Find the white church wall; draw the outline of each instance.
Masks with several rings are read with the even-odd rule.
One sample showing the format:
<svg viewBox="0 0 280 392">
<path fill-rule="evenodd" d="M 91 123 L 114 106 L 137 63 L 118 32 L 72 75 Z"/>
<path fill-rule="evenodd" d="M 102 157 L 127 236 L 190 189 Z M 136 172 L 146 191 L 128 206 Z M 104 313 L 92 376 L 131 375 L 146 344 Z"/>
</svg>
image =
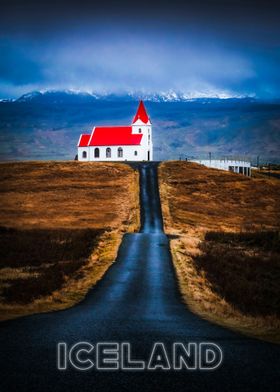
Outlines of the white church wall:
<svg viewBox="0 0 280 392">
<path fill-rule="evenodd" d="M 92 161 L 140 161 L 148 159 L 148 153 L 146 149 L 145 149 L 141 145 L 137 146 L 93 146 L 89 147 L 89 160 Z M 110 156 L 106 156 L 106 148 L 110 148 L 111 152 Z M 123 152 L 122 156 L 118 156 L 118 148 L 122 148 Z M 97 147 L 99 150 L 99 157 L 95 157 L 95 150 Z M 134 155 L 136 151 L 137 155 Z"/>
<path fill-rule="evenodd" d="M 78 160 L 81 161 L 88 161 L 90 160 L 89 155 L 89 147 L 78 147 Z M 84 156 L 85 154 L 86 152 L 86 157 Z"/>
<path fill-rule="evenodd" d="M 142 134 L 141 147 L 145 152 L 143 154 L 144 158 L 140 160 L 148 160 L 148 151 L 150 151 L 150 160 L 153 160 L 153 154 L 152 133 L 152 128 L 151 124 L 145 124 L 138 120 L 137 122 L 132 125 L 132 132 L 133 134 L 137 134 L 141 133 Z"/>
</svg>

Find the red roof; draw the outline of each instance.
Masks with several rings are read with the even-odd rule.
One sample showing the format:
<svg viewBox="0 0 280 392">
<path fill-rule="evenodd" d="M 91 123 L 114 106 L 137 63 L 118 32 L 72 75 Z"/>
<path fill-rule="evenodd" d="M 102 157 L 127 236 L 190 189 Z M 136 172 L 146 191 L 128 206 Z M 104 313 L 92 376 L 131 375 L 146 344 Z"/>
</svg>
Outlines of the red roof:
<svg viewBox="0 0 280 392">
<path fill-rule="evenodd" d="M 141 100 L 138 107 L 137 111 L 132 123 L 133 124 L 139 119 L 146 124 L 149 120 L 149 118 L 146 111 L 143 101 Z"/>
<path fill-rule="evenodd" d="M 78 142 L 78 147 L 85 147 L 87 146 L 91 135 L 89 134 L 82 134 L 80 137 L 79 144 Z"/>
<path fill-rule="evenodd" d="M 142 138 L 143 134 L 132 134 L 132 126 L 96 126 L 92 131 L 91 135 L 87 134 L 82 134 L 77 147 L 98 146 L 128 145 L 140 145 Z M 133 120 L 133 124 L 139 119 L 146 124 L 148 123 L 149 119 L 142 99 L 139 104 L 137 112 Z"/>
<path fill-rule="evenodd" d="M 140 145 L 142 138 L 142 134 L 132 134 L 132 126 L 98 126 L 93 129 L 92 135 L 89 141 L 88 146 L 104 146 L 109 145 L 107 146 L 118 145 Z"/>
</svg>

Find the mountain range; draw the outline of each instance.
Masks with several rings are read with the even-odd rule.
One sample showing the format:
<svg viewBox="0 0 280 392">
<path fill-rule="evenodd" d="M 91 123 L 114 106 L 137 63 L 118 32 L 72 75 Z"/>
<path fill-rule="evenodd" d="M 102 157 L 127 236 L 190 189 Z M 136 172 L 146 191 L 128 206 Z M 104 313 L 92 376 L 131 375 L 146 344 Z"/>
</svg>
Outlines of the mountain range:
<svg viewBox="0 0 280 392">
<path fill-rule="evenodd" d="M 123 94 L 98 94 L 68 90 L 60 91 L 47 91 L 28 92 L 17 99 L 0 101 L 0 139 L 1 145 L 0 160 L 73 159 L 76 153 L 76 146 L 80 133 L 90 131 L 94 125 L 113 125 L 130 124 L 137 107 L 138 98 L 143 99 L 153 124 L 154 154 L 156 160 L 204 157 L 210 152 L 216 157 L 231 156 L 245 156 L 249 159 L 255 159 L 259 155 L 263 161 L 280 162 L 280 101 L 265 102 L 251 97 L 210 96 L 197 93 L 193 94 L 184 94 L 172 91 L 154 94 L 127 93 Z"/>
<path fill-rule="evenodd" d="M 88 92 L 84 91 L 67 89 L 68 90 L 46 90 L 29 92 L 16 99 L 3 99 L 4 102 L 28 102 L 28 101 L 45 103 L 69 100 L 79 100 L 91 102 L 99 100 L 108 101 L 137 101 L 141 99 L 145 101 L 158 102 L 186 102 L 195 100 L 224 99 L 237 99 L 241 98 L 252 99 L 251 97 L 231 95 L 224 93 L 199 92 L 199 91 L 188 93 L 176 92 L 172 90 L 158 93 L 151 93 L 131 92 L 120 94 L 106 92 L 102 93 Z"/>
</svg>

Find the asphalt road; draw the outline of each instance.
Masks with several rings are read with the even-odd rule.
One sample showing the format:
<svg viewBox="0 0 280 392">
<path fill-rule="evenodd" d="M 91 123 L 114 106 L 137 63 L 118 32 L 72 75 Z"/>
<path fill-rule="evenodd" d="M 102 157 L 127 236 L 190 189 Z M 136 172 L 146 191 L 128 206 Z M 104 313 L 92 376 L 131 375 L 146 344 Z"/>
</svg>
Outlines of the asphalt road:
<svg viewBox="0 0 280 392">
<path fill-rule="evenodd" d="M 140 165 L 142 227 L 139 233 L 125 235 L 116 261 L 97 285 L 89 292 L 84 301 L 70 309 L 53 313 L 36 315 L 1 323 L 1 380 L 3 391 L 114 391 L 272 391 L 280 390 L 279 379 L 279 346 L 247 338 L 212 324 L 191 313 L 181 300 L 169 250 L 169 241 L 163 231 L 157 181 L 157 164 L 149 163 Z M 66 342 L 69 347 L 80 341 L 90 342 L 94 345 L 99 342 L 131 342 L 132 357 L 140 359 L 147 359 L 155 342 L 164 342 L 169 355 L 173 342 L 214 342 L 221 347 L 224 359 L 220 367 L 212 371 L 199 370 L 155 371 L 104 371 L 93 369 L 86 371 L 78 371 L 71 366 L 66 370 L 57 370 L 57 356 L 56 351 L 58 342 Z"/>
</svg>

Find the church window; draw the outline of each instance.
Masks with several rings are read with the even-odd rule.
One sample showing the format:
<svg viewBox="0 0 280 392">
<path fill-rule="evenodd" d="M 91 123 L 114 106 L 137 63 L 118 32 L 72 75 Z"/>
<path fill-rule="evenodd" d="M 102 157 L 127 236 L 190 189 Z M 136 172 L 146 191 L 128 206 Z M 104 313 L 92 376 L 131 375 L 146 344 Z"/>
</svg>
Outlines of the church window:
<svg viewBox="0 0 280 392">
<path fill-rule="evenodd" d="M 85 151 L 83 151 L 82 156 L 83 158 L 87 158 L 87 152 Z"/>
<path fill-rule="evenodd" d="M 106 148 L 106 158 L 111 158 L 111 148 L 107 147 L 109 148 Z"/>
<path fill-rule="evenodd" d="M 99 148 L 95 148 L 94 151 L 94 156 L 95 158 L 99 158 L 100 156 L 100 152 Z"/>
<path fill-rule="evenodd" d="M 123 157 L 123 150 L 120 146 L 118 149 L 118 157 L 121 158 Z"/>
</svg>

